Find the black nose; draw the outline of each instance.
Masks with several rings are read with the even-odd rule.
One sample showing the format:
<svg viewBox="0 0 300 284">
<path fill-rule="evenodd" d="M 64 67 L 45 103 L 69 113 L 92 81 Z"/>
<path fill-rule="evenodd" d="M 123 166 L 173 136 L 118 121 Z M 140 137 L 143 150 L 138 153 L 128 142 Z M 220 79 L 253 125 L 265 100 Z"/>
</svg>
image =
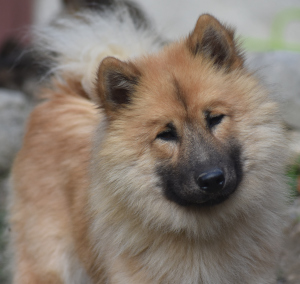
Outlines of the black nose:
<svg viewBox="0 0 300 284">
<path fill-rule="evenodd" d="M 201 190 L 208 194 L 215 193 L 221 190 L 223 187 L 225 183 L 225 177 L 223 171 L 220 169 L 213 169 L 213 170 L 202 173 L 198 176 L 197 181 L 198 184 Z"/>
</svg>

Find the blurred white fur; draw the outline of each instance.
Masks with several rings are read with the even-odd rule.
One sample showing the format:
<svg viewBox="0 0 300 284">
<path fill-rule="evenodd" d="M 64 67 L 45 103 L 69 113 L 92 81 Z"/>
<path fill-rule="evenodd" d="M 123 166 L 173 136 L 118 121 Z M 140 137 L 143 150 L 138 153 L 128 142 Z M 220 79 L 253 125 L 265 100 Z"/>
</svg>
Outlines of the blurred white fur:
<svg viewBox="0 0 300 284">
<path fill-rule="evenodd" d="M 37 50 L 50 59 L 53 64 L 51 71 L 56 74 L 68 74 L 68 76 L 75 76 L 80 80 L 85 91 L 90 95 L 93 89 L 93 83 L 96 77 L 97 68 L 103 59 L 108 56 L 113 56 L 119 59 L 124 60 L 158 51 L 162 47 L 162 42 L 154 31 L 141 25 L 137 27 L 126 6 L 121 5 L 113 10 L 107 10 L 102 12 L 96 11 L 86 11 L 83 13 L 79 13 L 76 17 L 67 15 L 58 19 L 51 25 L 35 30 L 35 38 Z"/>
</svg>

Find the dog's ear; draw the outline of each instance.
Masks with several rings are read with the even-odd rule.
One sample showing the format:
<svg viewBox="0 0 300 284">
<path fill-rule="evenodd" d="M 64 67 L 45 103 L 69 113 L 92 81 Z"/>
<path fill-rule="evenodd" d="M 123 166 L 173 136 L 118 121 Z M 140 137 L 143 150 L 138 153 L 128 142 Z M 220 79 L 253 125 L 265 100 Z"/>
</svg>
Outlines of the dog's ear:
<svg viewBox="0 0 300 284">
<path fill-rule="evenodd" d="M 140 75 L 140 73 L 134 64 L 129 62 L 124 62 L 117 59 L 113 57 L 106 57 L 102 62 L 98 70 L 97 87 L 97 94 L 96 103 L 98 103 L 109 113 L 115 112 L 117 110 L 126 106 L 131 103 L 132 96 L 136 89 Z"/>
<path fill-rule="evenodd" d="M 228 71 L 236 68 L 241 68 L 243 65 L 243 58 L 236 43 L 234 39 L 234 32 L 232 29 L 228 28 L 223 25 L 216 19 L 212 16 L 208 14 L 205 14 L 200 16 L 194 29 L 192 33 L 188 36 L 187 43 L 188 47 L 192 53 L 196 56 L 200 54 L 207 58 L 211 59 L 218 68 L 225 67 Z"/>
</svg>

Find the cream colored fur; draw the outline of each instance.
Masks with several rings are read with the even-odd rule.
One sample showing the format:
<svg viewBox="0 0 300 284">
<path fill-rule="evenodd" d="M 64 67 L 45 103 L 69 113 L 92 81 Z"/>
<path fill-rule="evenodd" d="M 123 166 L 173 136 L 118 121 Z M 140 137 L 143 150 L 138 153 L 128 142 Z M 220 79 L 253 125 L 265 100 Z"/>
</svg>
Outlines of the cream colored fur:
<svg viewBox="0 0 300 284">
<path fill-rule="evenodd" d="M 55 63 L 51 71 L 56 73 L 62 73 L 66 72 L 68 75 L 77 77 L 80 79 L 85 91 L 89 94 L 93 91 L 96 72 L 102 60 L 108 56 L 113 56 L 120 59 L 125 60 L 158 51 L 162 46 L 157 34 L 150 30 L 144 29 L 143 26 L 137 29 L 125 6 L 120 5 L 118 9 L 99 14 L 99 12 L 86 12 L 81 14 L 77 14 L 77 17 L 71 16 L 67 16 L 57 19 L 53 25 L 34 30 L 34 35 L 36 38 L 36 49 L 57 63 Z M 52 51 L 58 51 L 59 57 L 53 57 Z"/>
</svg>

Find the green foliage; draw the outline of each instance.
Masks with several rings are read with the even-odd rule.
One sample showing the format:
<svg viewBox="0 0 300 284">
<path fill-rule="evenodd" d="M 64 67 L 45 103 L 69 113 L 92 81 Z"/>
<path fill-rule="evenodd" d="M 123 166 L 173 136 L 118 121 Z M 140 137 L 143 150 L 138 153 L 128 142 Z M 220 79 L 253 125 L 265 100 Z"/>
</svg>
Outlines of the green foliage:
<svg viewBox="0 0 300 284">
<path fill-rule="evenodd" d="M 287 50 L 291 51 L 300 52 L 300 42 L 286 42 L 284 38 L 284 34 L 287 29 L 288 25 L 293 22 L 300 21 L 300 9 L 296 7 L 292 7 L 294 8 L 289 8 L 281 11 L 274 17 L 271 28 L 270 32 L 270 36 L 268 39 L 256 38 L 243 38 L 243 45 L 245 49 L 252 51 L 266 51 L 283 50 Z"/>
<path fill-rule="evenodd" d="M 294 163 L 289 166 L 287 171 L 287 175 L 289 179 L 289 186 L 292 199 L 293 198 L 299 195 L 299 192 L 297 188 L 298 184 L 298 179 L 300 176 L 300 155 L 295 159 Z"/>
</svg>

